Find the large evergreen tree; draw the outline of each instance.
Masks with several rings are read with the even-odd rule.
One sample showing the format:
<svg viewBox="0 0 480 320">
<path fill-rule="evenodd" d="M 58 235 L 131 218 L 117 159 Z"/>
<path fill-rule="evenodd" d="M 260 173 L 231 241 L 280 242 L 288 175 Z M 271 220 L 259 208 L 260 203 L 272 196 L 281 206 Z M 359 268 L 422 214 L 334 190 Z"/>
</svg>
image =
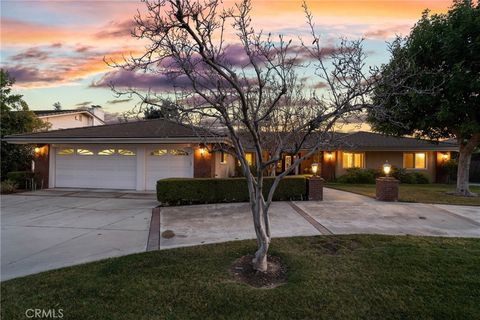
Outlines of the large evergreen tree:
<svg viewBox="0 0 480 320">
<path fill-rule="evenodd" d="M 10 77 L 8 73 L 0 68 L 0 105 L 1 109 L 0 116 L 1 127 L 0 130 L 1 138 L 7 135 L 22 133 L 31 132 L 47 128 L 47 124 L 38 119 L 34 113 L 29 110 L 27 103 L 23 100 L 22 95 L 12 93 L 12 87 L 14 83 L 14 79 Z M 1 145 L 1 175 L 3 180 L 8 172 L 13 171 L 24 170 L 28 168 L 33 155 L 32 147 L 27 145 L 16 145 L 8 144 L 2 140 Z"/>
<path fill-rule="evenodd" d="M 454 138 L 458 141 L 459 147 L 457 188 L 456 192 L 461 195 L 471 196 L 468 183 L 470 162 L 472 153 L 480 144 L 480 2 L 464 1 L 455 1 L 448 13 L 431 15 L 427 10 L 406 39 L 397 39 L 391 46 L 392 56 L 390 62 L 382 68 L 382 79 L 375 91 L 374 102 L 385 107 L 371 109 L 368 119 L 374 131 L 397 135 L 412 135 L 434 139 Z M 408 70 L 402 78 L 392 82 L 390 75 L 401 69 Z M 402 84 L 402 90 L 398 90 L 398 84 Z"/>
</svg>

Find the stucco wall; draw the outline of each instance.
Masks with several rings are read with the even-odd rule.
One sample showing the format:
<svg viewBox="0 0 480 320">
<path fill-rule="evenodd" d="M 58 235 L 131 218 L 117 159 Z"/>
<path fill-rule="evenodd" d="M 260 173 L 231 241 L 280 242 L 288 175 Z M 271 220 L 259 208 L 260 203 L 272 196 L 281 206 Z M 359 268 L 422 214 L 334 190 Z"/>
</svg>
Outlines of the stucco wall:
<svg viewBox="0 0 480 320">
<path fill-rule="evenodd" d="M 63 115 L 47 117 L 41 117 L 42 120 L 51 124 L 50 130 L 62 129 L 80 127 L 92 126 L 94 125 L 93 121 L 93 117 L 86 114 L 67 114 Z"/>
<path fill-rule="evenodd" d="M 214 176 L 217 178 L 225 178 L 233 176 L 235 172 L 235 158 L 229 154 L 225 153 L 225 157 L 226 161 L 225 163 L 221 163 L 221 152 L 216 152 L 215 155 L 215 167 Z"/>
<path fill-rule="evenodd" d="M 403 168 L 403 151 L 366 151 L 364 156 L 365 166 L 366 169 L 381 169 L 384 163 L 387 161 L 393 166 L 400 168 Z M 427 169 L 406 169 L 410 171 L 424 172 L 429 178 L 431 182 L 435 182 L 436 178 L 436 152 L 428 151 L 411 151 L 414 152 L 425 152 L 427 157 Z M 337 154 L 336 169 L 336 178 L 346 173 L 346 169 L 343 166 L 343 152 L 338 150 Z"/>
</svg>

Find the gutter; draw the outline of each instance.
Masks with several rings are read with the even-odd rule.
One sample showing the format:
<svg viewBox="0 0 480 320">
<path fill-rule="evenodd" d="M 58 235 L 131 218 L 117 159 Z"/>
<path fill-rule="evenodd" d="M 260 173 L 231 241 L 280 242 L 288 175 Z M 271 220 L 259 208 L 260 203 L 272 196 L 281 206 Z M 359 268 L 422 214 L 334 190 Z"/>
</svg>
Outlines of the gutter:
<svg viewBox="0 0 480 320">
<path fill-rule="evenodd" d="M 39 137 L 39 138 L 6 137 L 6 138 L 1 139 L 11 144 L 42 144 L 64 143 L 66 144 L 79 143 L 102 144 L 107 143 L 130 144 L 137 144 L 142 143 L 146 144 L 157 143 L 173 144 L 198 143 L 229 143 L 229 140 L 223 137 L 199 138 L 200 137 L 190 138 L 43 138 Z"/>
</svg>

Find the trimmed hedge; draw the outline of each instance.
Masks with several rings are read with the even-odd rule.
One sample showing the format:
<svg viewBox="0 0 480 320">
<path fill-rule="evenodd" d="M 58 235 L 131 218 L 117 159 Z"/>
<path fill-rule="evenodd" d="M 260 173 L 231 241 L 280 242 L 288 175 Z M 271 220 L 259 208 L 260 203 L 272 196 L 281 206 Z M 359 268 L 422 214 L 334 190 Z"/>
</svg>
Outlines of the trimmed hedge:
<svg viewBox="0 0 480 320">
<path fill-rule="evenodd" d="M 200 204 L 232 202 L 245 202 L 249 201 L 248 188 L 246 178 L 170 178 L 157 181 L 157 197 L 158 201 L 165 205 Z M 294 177 L 286 177 L 281 180 L 274 194 L 273 200 L 277 201 L 296 200 L 305 200 L 307 195 L 306 178 L 302 176 L 296 176 Z M 264 177 L 264 195 L 266 196 L 273 182 L 274 177 Z"/>
<path fill-rule="evenodd" d="M 375 179 L 379 177 L 384 175 L 381 169 L 376 170 L 372 169 L 351 168 L 347 169 L 345 174 L 337 178 L 336 182 L 342 183 L 363 184 L 375 184 Z M 397 179 L 402 183 L 409 184 L 428 184 L 429 180 L 428 176 L 422 172 L 412 172 L 405 169 L 401 168 L 392 167 L 392 171 L 391 176 Z"/>
<path fill-rule="evenodd" d="M 25 189 L 26 187 L 26 180 L 29 179 L 34 178 L 34 173 L 29 171 L 11 171 L 13 172 L 8 172 L 6 175 L 6 179 L 11 181 L 15 183 L 19 189 Z"/>
</svg>

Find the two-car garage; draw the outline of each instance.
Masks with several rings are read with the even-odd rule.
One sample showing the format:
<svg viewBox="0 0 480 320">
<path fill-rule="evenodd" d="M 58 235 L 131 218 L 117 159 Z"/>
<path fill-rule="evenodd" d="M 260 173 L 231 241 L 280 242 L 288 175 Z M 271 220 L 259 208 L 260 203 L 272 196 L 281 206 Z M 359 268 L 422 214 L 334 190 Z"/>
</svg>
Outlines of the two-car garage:
<svg viewBox="0 0 480 320">
<path fill-rule="evenodd" d="M 50 187 L 95 188 L 148 190 L 155 190 L 156 181 L 163 178 L 176 177 L 193 177 L 193 149 L 187 145 L 119 145 L 111 144 L 97 145 L 91 144 L 89 145 L 54 145 L 50 151 L 50 168 L 49 173 Z"/>
</svg>

